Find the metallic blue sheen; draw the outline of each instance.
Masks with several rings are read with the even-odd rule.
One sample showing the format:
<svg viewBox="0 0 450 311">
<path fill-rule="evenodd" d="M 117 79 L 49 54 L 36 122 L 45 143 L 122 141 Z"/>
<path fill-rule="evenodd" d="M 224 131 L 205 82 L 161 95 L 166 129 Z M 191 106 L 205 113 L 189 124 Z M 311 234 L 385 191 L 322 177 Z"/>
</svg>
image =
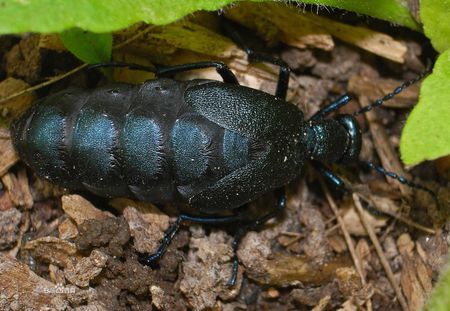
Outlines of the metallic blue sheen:
<svg viewBox="0 0 450 311">
<path fill-rule="evenodd" d="M 113 159 L 113 155 L 112 151 L 116 137 L 116 130 L 113 121 L 106 115 L 91 109 L 82 109 L 78 116 L 73 134 L 73 139 L 72 143 L 73 149 L 73 157 L 81 170 L 85 172 L 80 173 L 85 175 L 87 170 L 90 176 L 101 181 L 102 178 L 107 176 L 112 167 L 111 163 Z"/>
<path fill-rule="evenodd" d="M 128 168 L 139 176 L 143 180 L 154 179 L 162 167 L 162 155 L 163 133 L 158 125 L 154 120 L 141 116 L 128 115 L 121 137 L 122 139 L 122 145 L 124 153 L 124 166 Z"/>
<path fill-rule="evenodd" d="M 171 142 L 176 168 L 176 174 L 179 181 L 184 184 L 188 183 L 198 178 L 205 173 L 208 167 L 208 150 L 209 140 L 207 135 L 203 132 L 199 126 L 190 121 L 184 120 L 177 120 L 173 128 L 171 138 Z"/>
<path fill-rule="evenodd" d="M 232 171 L 244 166 L 248 163 L 249 150 L 248 145 L 248 139 L 245 137 L 233 131 L 227 130 L 224 131 L 223 146 L 223 155 L 226 167 Z"/>
<path fill-rule="evenodd" d="M 29 130 L 27 132 L 28 146 L 35 161 L 42 161 L 39 163 L 51 163 L 51 165 L 56 165 L 60 167 L 64 167 L 64 163 L 61 157 L 60 152 L 63 145 L 64 125 L 64 119 L 56 110 L 51 107 L 44 107 L 36 112 L 31 122 Z M 39 168 L 41 174 L 45 175 L 49 174 L 45 165 Z"/>
</svg>

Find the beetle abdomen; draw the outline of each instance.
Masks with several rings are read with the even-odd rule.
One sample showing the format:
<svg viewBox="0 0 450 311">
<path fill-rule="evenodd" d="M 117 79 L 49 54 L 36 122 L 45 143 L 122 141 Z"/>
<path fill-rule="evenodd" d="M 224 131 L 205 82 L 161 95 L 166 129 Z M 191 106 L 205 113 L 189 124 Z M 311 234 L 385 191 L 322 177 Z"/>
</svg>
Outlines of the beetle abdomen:
<svg viewBox="0 0 450 311">
<path fill-rule="evenodd" d="M 100 196 L 133 196 L 140 200 L 156 202 L 185 202 L 191 196 L 232 171 L 247 164 L 251 155 L 250 144 L 247 138 L 235 132 L 227 130 L 199 115 L 184 103 L 184 90 L 195 82 L 183 83 L 165 79 L 158 79 L 137 86 L 121 84 L 107 86 L 93 90 L 70 89 L 47 97 L 34 106 L 12 125 L 13 142 L 21 158 L 41 176 L 71 189 L 86 189 Z"/>
</svg>

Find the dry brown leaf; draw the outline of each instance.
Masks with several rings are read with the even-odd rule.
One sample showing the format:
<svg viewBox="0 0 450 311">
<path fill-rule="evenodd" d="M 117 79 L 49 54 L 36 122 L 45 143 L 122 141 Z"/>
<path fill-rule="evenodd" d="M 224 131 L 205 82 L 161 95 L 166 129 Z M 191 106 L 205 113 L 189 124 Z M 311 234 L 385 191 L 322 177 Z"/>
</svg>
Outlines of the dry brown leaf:
<svg viewBox="0 0 450 311">
<path fill-rule="evenodd" d="M 211 60 L 211 58 L 221 58 L 242 57 L 246 54 L 236 46 L 229 38 L 225 37 L 214 31 L 192 21 L 184 20 L 163 27 L 153 26 L 151 30 L 142 35 L 141 37 L 120 49 L 120 51 L 130 54 L 139 55 L 162 65 L 172 65 L 192 62 L 187 60 L 182 56 L 184 51 L 202 56 L 204 60 Z M 143 26 L 133 26 L 116 34 L 117 41 L 123 41 L 132 36 L 136 33 L 136 27 L 141 28 Z"/>
<path fill-rule="evenodd" d="M 328 242 L 333 250 L 334 251 L 337 253 L 341 253 L 347 251 L 347 245 L 344 238 L 340 235 L 334 234 L 336 235 L 333 235 L 328 238 Z"/>
<path fill-rule="evenodd" d="M 361 222 L 358 213 L 353 209 L 348 209 L 343 213 L 342 217 L 345 224 L 348 230 L 351 235 L 362 236 L 367 236 L 367 232 Z M 364 210 L 364 214 L 367 220 L 371 225 L 375 232 L 380 232 L 381 228 L 385 227 L 387 223 L 387 219 L 380 219 L 374 216 L 368 212 Z"/>
<path fill-rule="evenodd" d="M 259 36 L 264 38 L 272 44 L 279 40 L 289 45 L 301 48 L 312 47 L 327 50 L 331 50 L 334 46 L 333 38 L 328 33 L 311 21 L 307 15 L 296 12 L 289 7 L 283 4 L 282 5 L 267 3 L 241 3 L 238 5 L 226 10 L 225 15 L 229 18 L 251 29 L 256 30 Z"/>
<path fill-rule="evenodd" d="M 148 38 L 155 38 L 178 48 L 183 49 L 210 56 L 221 58 L 229 58 L 237 56 L 243 56 L 244 52 L 237 47 L 235 43 L 228 38 L 197 24 L 187 21 L 183 21 L 171 24 L 148 33 Z"/>
</svg>

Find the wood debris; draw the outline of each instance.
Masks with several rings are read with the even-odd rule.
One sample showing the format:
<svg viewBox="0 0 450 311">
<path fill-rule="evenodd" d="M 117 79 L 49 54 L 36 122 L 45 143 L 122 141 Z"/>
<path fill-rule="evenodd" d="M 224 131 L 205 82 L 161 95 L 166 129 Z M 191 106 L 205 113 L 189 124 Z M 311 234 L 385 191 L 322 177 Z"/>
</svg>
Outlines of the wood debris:
<svg viewBox="0 0 450 311">
<path fill-rule="evenodd" d="M 23 112 L 29 108 L 35 99 L 37 97 L 32 93 L 27 93 L 15 98 L 5 102 L 0 103 L 1 117 L 8 123 L 19 116 Z M 28 88 L 29 84 L 21 80 L 10 77 L 0 82 L 0 98 L 5 98 L 13 94 L 24 90 Z"/>
<path fill-rule="evenodd" d="M 190 245 L 190 249 L 187 260 L 183 261 L 182 267 L 184 275 L 180 283 L 180 289 L 186 297 L 193 310 L 204 310 L 212 307 L 216 304 L 217 296 L 224 300 L 229 300 L 235 297 L 239 294 L 242 275 L 242 269 L 239 270 L 237 285 L 231 288 L 226 285 L 231 275 L 231 259 L 233 254 L 231 247 L 228 242 L 231 238 L 222 231 L 212 232 L 209 236 L 205 236 L 204 231 L 200 230 L 191 238 Z"/>
<path fill-rule="evenodd" d="M 103 219 L 114 216 L 111 213 L 99 210 L 93 205 L 88 201 L 82 197 L 78 195 L 66 195 L 61 198 L 62 204 L 62 209 L 79 225 L 83 223 L 84 221 L 94 219 L 99 220 Z"/>
<path fill-rule="evenodd" d="M 85 257 L 80 259 L 75 263 L 70 263 L 64 270 L 64 274 L 66 279 L 71 283 L 80 287 L 87 287 L 90 281 L 100 274 L 102 270 L 105 266 L 108 259 L 107 255 L 97 250 L 91 252 L 90 257 Z"/>
<path fill-rule="evenodd" d="M 46 262 L 56 265 L 60 267 L 66 267 L 73 263 L 74 260 L 80 256 L 76 247 L 74 243 L 61 239 L 54 237 L 49 236 L 40 238 L 27 242 L 22 248 L 31 252 L 34 257 Z"/>
<path fill-rule="evenodd" d="M 0 251 L 11 248 L 18 242 L 19 236 L 19 225 L 22 220 L 22 213 L 18 209 L 14 208 L 10 208 L 0 212 Z"/>
<path fill-rule="evenodd" d="M 23 309 L 58 310 L 65 310 L 69 305 L 66 297 L 66 293 L 70 293 L 74 290 L 62 287 L 58 287 L 54 284 L 40 277 L 30 270 L 28 266 L 16 260 L 0 254 L 0 309 L 5 310 Z"/>
<path fill-rule="evenodd" d="M 10 131 L 4 128 L 0 128 L 0 177 L 4 176 L 8 172 L 9 168 L 13 166 L 18 160 L 18 157 L 14 149 L 10 137 Z"/>
<path fill-rule="evenodd" d="M 402 289 L 405 294 L 410 310 L 419 310 L 423 308 L 424 304 L 432 289 L 432 281 L 431 279 L 432 275 L 431 270 L 424 262 L 420 256 L 417 256 L 415 248 L 415 244 L 412 240 L 409 234 L 405 233 L 398 238 L 397 243 L 402 259 L 401 282 Z"/>
<path fill-rule="evenodd" d="M 335 277 L 335 271 L 339 268 L 348 267 L 350 263 L 348 258 L 344 257 L 334 259 L 320 263 L 312 261 L 313 258 L 302 256 L 291 256 L 283 254 L 272 254 L 269 246 L 255 233 L 251 232 L 243 239 L 238 255 L 242 263 L 246 269 L 247 276 L 261 284 L 283 286 L 290 286 L 298 284 L 311 284 L 318 285 L 327 283 Z"/>
<path fill-rule="evenodd" d="M 60 190 L 37 178 L 17 160 L 6 125 L 0 129 L 0 309 L 27 307 L 55 309 L 118 310 L 127 307 L 138 310 L 160 309 L 165 310 L 205 309 L 220 310 L 246 309 L 252 305 L 265 310 L 369 310 L 385 308 L 421 309 L 448 252 L 448 226 L 441 229 L 415 206 L 426 206 L 430 202 L 401 185 L 402 193 L 372 172 L 339 168 L 346 182 L 353 183 L 354 203 L 335 199 L 306 165 L 301 178 L 288 187 L 288 204 L 283 216 L 272 221 L 258 231 L 247 234 L 237 251 L 240 265 L 237 286 L 231 289 L 226 284 L 231 272 L 231 232 L 241 223 L 223 227 L 182 227 L 162 258 L 149 267 L 138 262 L 139 253 L 154 253 L 169 224 L 169 217 L 152 204 L 123 199 L 110 200 L 107 204 L 115 209 L 114 215 L 101 209 L 107 202 L 76 195 L 63 195 Z M 303 12 L 284 3 L 239 3 L 222 11 L 225 16 L 251 29 L 249 37 L 259 34 L 267 45 L 260 50 L 282 58 L 292 69 L 287 99 L 300 108 L 307 119 L 326 104 L 347 91 L 357 97 L 339 112 L 351 114 L 402 84 L 402 78 L 424 69 L 421 40 L 399 41 L 395 33 L 382 25 L 376 31 L 344 23 L 348 16 L 335 17 Z M 275 93 L 279 68 L 270 64 L 250 63 L 243 50 L 223 34 L 217 13 L 201 12 L 167 26 L 137 24 L 114 34 L 113 61 L 137 63 L 151 67 L 213 60 L 225 62 L 242 85 Z M 90 85 L 106 82 L 89 71 L 82 71 L 84 64 L 33 86 L 28 86 L 44 79 L 40 64 L 48 64 L 48 53 L 56 61 L 44 72 L 62 72 L 57 63 L 74 62 L 56 35 L 32 35 L 11 39 L 0 73 L 8 77 L 0 82 L 0 121 L 8 123 L 35 100 L 33 91 L 48 85 L 52 87 L 38 94 L 52 93 L 67 85 Z M 419 84 L 409 88 L 384 105 L 392 109 L 378 110 L 357 118 L 363 130 L 368 128 L 372 134 L 364 133 L 362 158 L 376 161 L 377 155 L 385 168 L 408 177 L 397 157 L 398 129 L 403 119 L 404 108 L 411 108 L 417 100 Z M 448 159 L 440 159 L 434 173 L 434 162 L 412 174 L 432 181 L 438 195 L 444 197 L 446 191 L 436 188 L 450 173 Z M 154 73 L 118 68 L 112 70 L 112 80 L 136 84 L 154 77 Z M 175 79 L 221 79 L 214 68 L 176 74 Z M 251 203 L 246 220 L 273 206 L 274 199 L 268 195 Z M 391 217 L 374 217 L 361 209 L 363 199 Z M 412 207 L 412 215 L 405 215 L 404 207 Z M 175 215 L 168 205 L 163 210 Z M 278 41 L 285 44 L 272 49 Z"/>
<path fill-rule="evenodd" d="M 391 92 L 405 81 L 400 80 L 370 77 L 362 75 L 354 75 L 349 79 L 348 86 L 348 91 L 356 94 L 359 96 L 363 95 L 368 98 L 369 101 L 373 102 L 377 99 L 382 97 L 386 94 Z M 412 108 L 417 102 L 420 87 L 420 83 L 417 83 L 406 89 L 391 100 L 387 101 L 383 104 L 384 107 L 397 108 Z"/>
<path fill-rule="evenodd" d="M 78 230 L 75 222 L 70 219 L 65 219 L 64 221 L 59 224 L 58 228 L 59 238 L 66 240 L 69 240 L 75 238 L 78 234 Z"/>
<path fill-rule="evenodd" d="M 257 3 L 256 5 L 251 3 L 242 3 L 241 5 L 229 8 L 225 11 L 225 15 L 229 18 L 251 29 L 255 29 L 260 37 L 263 37 L 267 41 L 273 45 L 276 41 L 280 40 L 286 44 L 300 48 L 312 47 L 326 50 L 330 50 L 334 47 L 334 43 L 330 34 L 321 27 L 317 27 L 317 24 L 310 19 L 311 15 L 299 13 L 284 5 L 265 3 Z"/>
<path fill-rule="evenodd" d="M 297 12 L 292 8 L 283 4 L 271 2 L 254 4 L 249 3 L 240 5 L 230 9 L 225 12 L 226 16 L 236 21 L 249 28 L 257 29 L 259 35 L 266 38 L 269 42 L 279 38 L 286 44 L 300 48 L 310 47 L 321 48 L 327 50 L 331 50 L 334 46 L 331 35 L 343 41 L 354 45 L 368 51 L 396 62 L 403 63 L 405 59 L 407 48 L 405 44 L 392 38 L 391 36 L 362 27 L 354 26 L 346 24 L 327 18 L 310 13 L 302 12 Z"/>
<path fill-rule="evenodd" d="M 30 210 L 33 205 L 33 199 L 28 181 L 28 179 L 25 168 L 22 168 L 17 175 L 12 173 L 8 173 L 1 177 L 1 180 L 5 187 L 9 191 L 9 195 L 14 205 L 17 206 L 23 207 Z"/>
<path fill-rule="evenodd" d="M 127 207 L 123 212 L 123 216 L 127 221 L 130 228 L 130 233 L 134 240 L 134 246 L 139 253 L 152 253 L 156 252 L 164 235 L 164 232 L 169 228 L 169 217 L 155 208 L 153 212 L 142 214 L 134 207 Z"/>
</svg>

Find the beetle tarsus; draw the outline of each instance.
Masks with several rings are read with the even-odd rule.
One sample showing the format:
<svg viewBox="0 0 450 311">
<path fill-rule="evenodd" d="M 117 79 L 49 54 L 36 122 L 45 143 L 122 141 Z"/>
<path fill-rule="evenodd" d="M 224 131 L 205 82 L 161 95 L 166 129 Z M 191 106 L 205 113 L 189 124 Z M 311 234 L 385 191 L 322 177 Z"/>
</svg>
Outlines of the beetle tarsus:
<svg viewBox="0 0 450 311">
<path fill-rule="evenodd" d="M 227 283 L 228 288 L 229 287 L 231 287 L 235 286 L 237 280 L 239 264 L 238 258 L 236 254 L 236 252 L 233 256 L 232 261 L 232 269 L 231 276 Z"/>
<path fill-rule="evenodd" d="M 160 259 L 166 252 L 168 247 L 175 236 L 184 222 L 188 221 L 196 223 L 205 224 L 215 225 L 223 223 L 227 223 L 241 220 L 239 215 L 216 217 L 199 217 L 186 214 L 181 214 L 177 219 L 165 232 L 160 245 L 158 249 L 155 253 L 150 255 L 146 253 L 139 254 L 138 260 L 140 263 L 145 265 L 150 266 L 156 261 Z"/>
<path fill-rule="evenodd" d="M 284 187 L 276 189 L 275 193 L 277 197 L 277 201 L 276 208 L 272 211 L 256 219 L 252 222 L 241 228 L 237 231 L 235 235 L 232 243 L 232 247 L 234 254 L 232 258 L 232 271 L 231 276 L 227 284 L 230 287 L 234 286 L 237 280 L 239 263 L 238 261 L 237 252 L 240 242 L 247 232 L 258 229 L 262 225 L 271 219 L 277 217 L 285 209 L 287 200 L 285 192 Z"/>
<path fill-rule="evenodd" d="M 256 52 L 254 51 L 247 45 L 237 29 L 234 23 L 226 18 L 222 17 L 221 22 L 222 27 L 227 36 L 228 36 L 240 47 L 245 51 L 247 55 L 250 62 L 265 62 L 273 64 L 280 67 L 277 85 L 276 89 L 275 96 L 284 100 L 285 100 L 288 88 L 290 73 L 291 70 L 287 63 L 280 59 L 268 54 Z"/>
</svg>

